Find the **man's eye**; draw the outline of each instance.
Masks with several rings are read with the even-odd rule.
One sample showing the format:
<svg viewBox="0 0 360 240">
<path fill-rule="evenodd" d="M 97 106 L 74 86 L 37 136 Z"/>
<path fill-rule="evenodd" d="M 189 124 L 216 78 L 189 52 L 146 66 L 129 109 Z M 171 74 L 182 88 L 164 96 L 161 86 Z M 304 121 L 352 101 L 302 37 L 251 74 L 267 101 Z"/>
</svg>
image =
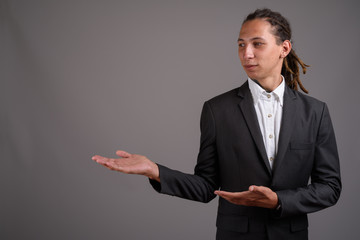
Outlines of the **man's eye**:
<svg viewBox="0 0 360 240">
<path fill-rule="evenodd" d="M 264 44 L 260 42 L 256 42 L 255 41 L 254 46 L 258 46 L 257 47 L 262 45 Z"/>
<path fill-rule="evenodd" d="M 243 43 L 239 43 L 239 47 L 244 47 L 246 45 Z"/>
</svg>

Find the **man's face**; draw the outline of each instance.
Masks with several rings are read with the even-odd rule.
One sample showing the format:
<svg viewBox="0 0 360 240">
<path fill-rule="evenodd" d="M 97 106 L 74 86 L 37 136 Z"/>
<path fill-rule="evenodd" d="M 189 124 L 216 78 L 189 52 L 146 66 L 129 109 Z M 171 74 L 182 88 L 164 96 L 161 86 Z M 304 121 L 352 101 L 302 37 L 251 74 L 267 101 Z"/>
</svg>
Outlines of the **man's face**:
<svg viewBox="0 0 360 240">
<path fill-rule="evenodd" d="M 244 23 L 240 31 L 238 42 L 238 52 L 241 63 L 249 78 L 257 80 L 260 82 L 272 77 L 277 79 L 281 71 L 283 59 L 282 57 L 283 51 L 283 44 L 278 45 L 276 42 L 276 37 L 271 33 L 272 27 L 266 20 L 260 19 L 255 19 Z"/>
</svg>

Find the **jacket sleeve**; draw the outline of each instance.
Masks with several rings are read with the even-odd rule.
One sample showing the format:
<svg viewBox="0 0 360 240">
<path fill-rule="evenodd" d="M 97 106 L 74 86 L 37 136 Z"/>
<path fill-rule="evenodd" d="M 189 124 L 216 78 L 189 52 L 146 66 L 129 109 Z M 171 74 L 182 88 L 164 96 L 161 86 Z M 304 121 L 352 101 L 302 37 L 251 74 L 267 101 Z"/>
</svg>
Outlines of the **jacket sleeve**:
<svg viewBox="0 0 360 240">
<path fill-rule="evenodd" d="M 166 194 L 192 200 L 203 202 L 208 202 L 217 196 L 213 193 L 219 187 L 218 178 L 218 158 L 216 148 L 215 123 L 212 111 L 208 102 L 205 102 L 202 112 L 200 124 L 201 132 L 200 150 L 194 172 L 194 174 L 188 174 L 173 170 L 159 164 L 158 164 L 160 176 L 160 183 L 156 181 L 150 180 L 150 182 L 156 191 Z"/>
<path fill-rule="evenodd" d="M 335 136 L 327 106 L 324 104 L 322 112 L 316 140 L 314 158 L 314 162 L 311 174 L 311 183 L 306 187 L 296 189 L 276 191 L 281 205 L 280 217 L 285 217 L 294 215 L 314 212 L 333 205 L 339 200 L 341 190 L 340 167 Z"/>
</svg>

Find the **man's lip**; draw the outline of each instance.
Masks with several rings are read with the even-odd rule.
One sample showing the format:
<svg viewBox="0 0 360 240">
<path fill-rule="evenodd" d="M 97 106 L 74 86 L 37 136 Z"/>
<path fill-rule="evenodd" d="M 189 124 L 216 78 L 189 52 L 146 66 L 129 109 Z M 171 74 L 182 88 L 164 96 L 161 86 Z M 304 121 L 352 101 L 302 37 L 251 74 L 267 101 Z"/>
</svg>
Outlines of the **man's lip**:
<svg viewBox="0 0 360 240">
<path fill-rule="evenodd" d="M 251 69 L 257 66 L 258 65 L 252 64 L 248 64 L 244 65 L 244 68 L 249 69 Z"/>
</svg>

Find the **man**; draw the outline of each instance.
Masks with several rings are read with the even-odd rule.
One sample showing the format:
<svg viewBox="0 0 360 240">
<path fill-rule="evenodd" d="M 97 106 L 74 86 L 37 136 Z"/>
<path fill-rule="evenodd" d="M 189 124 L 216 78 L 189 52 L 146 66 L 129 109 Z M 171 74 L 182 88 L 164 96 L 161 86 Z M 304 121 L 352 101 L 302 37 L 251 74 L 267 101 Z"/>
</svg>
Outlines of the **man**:
<svg viewBox="0 0 360 240">
<path fill-rule="evenodd" d="M 279 14 L 268 9 L 260 9 L 249 15 L 243 23 L 238 40 L 238 52 L 241 63 L 249 79 L 240 87 L 213 98 L 204 104 L 201 119 L 201 141 L 198 159 L 194 174 L 185 174 L 154 163 L 144 156 L 117 151 L 118 159 L 94 156 L 93 160 L 111 169 L 126 173 L 144 175 L 150 178 L 150 182 L 158 192 L 198 201 L 207 202 L 220 195 L 217 222 L 217 239 L 308 239 L 307 213 L 317 211 L 335 204 L 340 196 L 341 186 L 339 161 L 334 133 L 326 104 L 296 91 L 298 86 L 307 93 L 299 78 L 299 64 L 305 73 L 307 66 L 298 57 L 292 48 L 290 26 L 286 19 Z"/>
</svg>

